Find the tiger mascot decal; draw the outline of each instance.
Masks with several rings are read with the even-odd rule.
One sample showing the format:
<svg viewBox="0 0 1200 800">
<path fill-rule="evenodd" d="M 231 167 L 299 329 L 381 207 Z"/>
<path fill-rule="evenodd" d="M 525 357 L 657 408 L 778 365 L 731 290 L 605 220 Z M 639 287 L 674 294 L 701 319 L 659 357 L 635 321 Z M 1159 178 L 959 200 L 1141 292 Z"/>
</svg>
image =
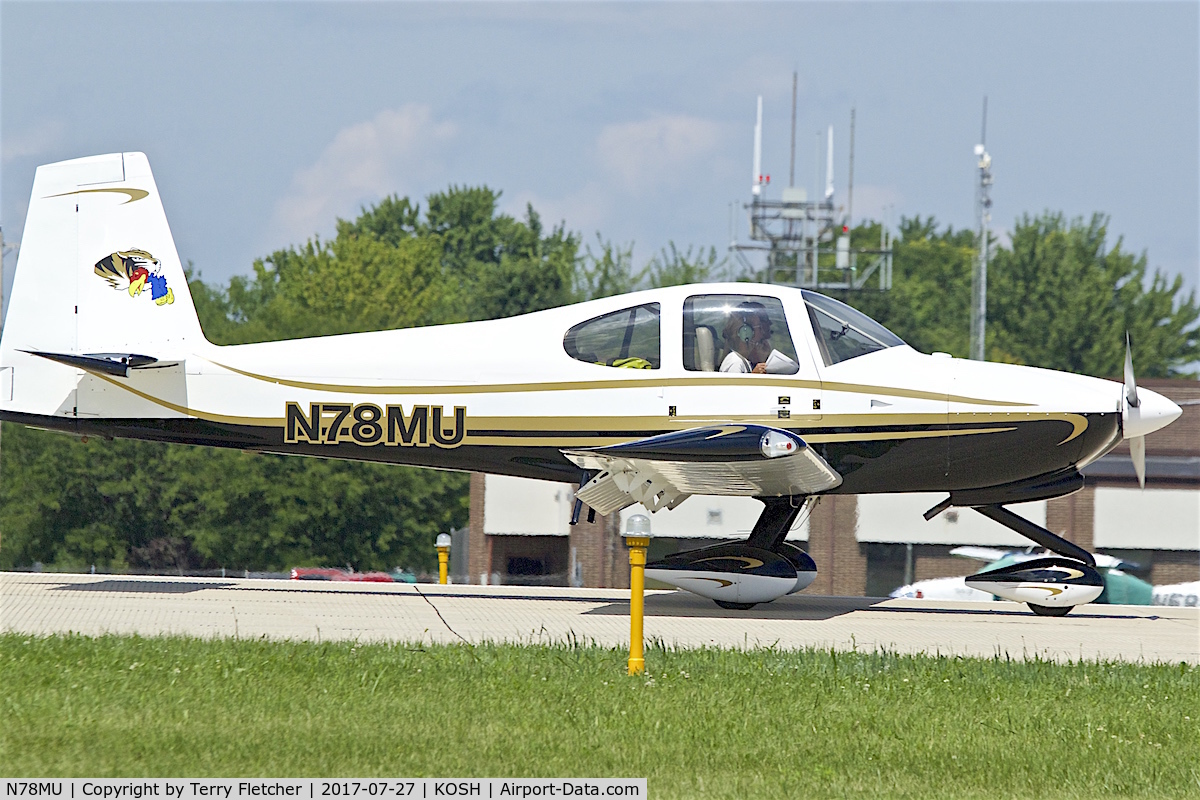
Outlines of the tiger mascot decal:
<svg viewBox="0 0 1200 800">
<path fill-rule="evenodd" d="M 159 261 L 148 252 L 140 249 L 112 253 L 95 264 L 95 273 L 106 280 L 115 289 L 126 289 L 131 297 L 139 296 L 148 286 L 151 297 L 158 306 L 171 305 L 174 301 L 174 291 L 168 286 Z"/>
</svg>

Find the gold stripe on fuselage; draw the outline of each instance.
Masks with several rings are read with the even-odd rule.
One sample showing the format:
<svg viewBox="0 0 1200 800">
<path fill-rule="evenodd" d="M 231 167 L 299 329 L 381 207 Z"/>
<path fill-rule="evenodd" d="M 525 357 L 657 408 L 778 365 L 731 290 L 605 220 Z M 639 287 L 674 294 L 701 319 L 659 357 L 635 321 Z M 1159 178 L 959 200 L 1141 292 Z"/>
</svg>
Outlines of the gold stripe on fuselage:
<svg viewBox="0 0 1200 800">
<path fill-rule="evenodd" d="M 212 364 L 240 375 L 264 382 L 294 388 L 343 394 L 414 396 L 422 397 L 445 394 L 498 394 L 642 388 L 647 389 L 682 387 L 718 388 L 728 386 L 767 386 L 783 389 L 807 389 L 930 400 L 999 407 L 1033 407 L 1032 403 L 994 400 L 891 387 L 816 381 L 763 375 L 750 376 L 715 373 L 701 377 L 665 378 L 634 376 L 626 379 L 488 384 L 407 385 L 401 386 L 337 384 L 272 377 L 251 372 L 210 360 Z"/>
<path fill-rule="evenodd" d="M 462 445 L 489 445 L 569 447 L 618 444 L 643 435 L 669 430 L 681 430 L 712 425 L 734 425 L 750 423 L 790 430 L 803 430 L 805 440 L 813 443 L 886 440 L 971 435 L 1014 430 L 1023 421 L 1059 420 L 1071 423 L 1074 430 L 1058 444 L 1064 444 L 1080 435 L 1088 426 L 1087 418 L 1082 414 L 1045 412 L 971 412 L 946 415 L 937 413 L 912 414 L 827 414 L 820 418 L 782 420 L 764 415 L 667 417 L 654 416 L 558 417 L 467 417 L 468 431 Z M 282 428 L 286 423 L 283 417 L 243 417 L 218 414 L 180 405 L 132 387 L 104 373 L 87 370 L 90 374 L 146 400 L 178 413 L 221 424 Z M 911 425 L 943 426 L 957 424 L 999 423 L 1007 427 L 955 429 L 936 428 L 922 431 L 858 431 L 822 434 L 812 430 L 851 427 L 877 428 Z M 514 437 L 505 434 L 535 431 L 594 432 L 592 437 Z M 471 431 L 496 431 L 498 435 L 472 435 Z M 612 431 L 615 435 L 605 436 L 605 431 Z"/>
</svg>

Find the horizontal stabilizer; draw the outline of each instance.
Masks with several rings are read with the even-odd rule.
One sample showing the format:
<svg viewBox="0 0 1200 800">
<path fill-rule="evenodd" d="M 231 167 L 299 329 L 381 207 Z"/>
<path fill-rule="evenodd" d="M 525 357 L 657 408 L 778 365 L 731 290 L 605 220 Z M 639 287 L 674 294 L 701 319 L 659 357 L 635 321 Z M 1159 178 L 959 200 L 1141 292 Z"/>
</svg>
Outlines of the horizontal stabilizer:
<svg viewBox="0 0 1200 800">
<path fill-rule="evenodd" d="M 30 351 L 22 351 L 59 363 L 93 372 L 97 372 L 118 377 L 129 377 L 131 369 L 163 368 L 180 365 L 178 361 L 161 361 L 153 357 L 139 354 L 101 353 L 79 355 Z"/>
</svg>

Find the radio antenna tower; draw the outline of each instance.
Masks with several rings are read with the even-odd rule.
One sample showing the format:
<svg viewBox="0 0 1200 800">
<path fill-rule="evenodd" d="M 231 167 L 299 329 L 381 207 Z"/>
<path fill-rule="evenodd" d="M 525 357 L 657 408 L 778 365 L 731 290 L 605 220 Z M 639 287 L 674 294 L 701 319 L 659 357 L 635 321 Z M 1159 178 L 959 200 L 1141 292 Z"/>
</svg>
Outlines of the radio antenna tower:
<svg viewBox="0 0 1200 800">
<path fill-rule="evenodd" d="M 868 284 L 876 284 L 879 291 L 890 290 L 892 283 L 893 251 L 884 225 L 879 248 L 851 246 L 848 209 L 837 203 L 834 176 L 833 125 L 817 131 L 816 136 L 811 187 L 796 184 L 795 166 L 796 94 L 799 74 L 794 72 L 791 149 L 787 184 L 778 199 L 766 197 L 771 180 L 762 163 L 763 98 L 757 97 L 754 136 L 751 199 L 744 207 L 749 213 L 749 241 L 740 241 L 733 223 L 729 248 L 743 274 L 762 281 L 818 290 L 846 292 L 864 290 Z M 851 111 L 851 141 L 850 186 L 853 181 L 853 137 L 854 115 Z M 821 184 L 822 154 L 824 158 L 824 188 Z M 753 262 L 746 255 L 757 254 Z"/>
<path fill-rule="evenodd" d="M 987 314 L 987 274 L 989 254 L 989 232 L 991 200 L 990 189 L 993 182 L 991 170 L 991 158 L 986 148 L 987 99 L 985 95 L 983 102 L 983 119 L 980 143 L 973 149 L 977 159 L 978 178 L 977 193 L 977 203 L 979 255 L 973 274 L 972 287 L 972 300 L 970 314 L 970 359 L 984 361 Z"/>
</svg>

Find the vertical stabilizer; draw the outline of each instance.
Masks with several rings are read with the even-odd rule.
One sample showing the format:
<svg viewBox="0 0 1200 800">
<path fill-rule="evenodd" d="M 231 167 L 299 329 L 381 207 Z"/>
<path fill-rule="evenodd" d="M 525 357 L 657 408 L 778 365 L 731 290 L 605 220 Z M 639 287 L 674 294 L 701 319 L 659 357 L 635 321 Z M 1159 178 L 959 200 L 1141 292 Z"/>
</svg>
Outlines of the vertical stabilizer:
<svg viewBox="0 0 1200 800">
<path fill-rule="evenodd" d="M 205 342 L 149 164 L 143 153 L 121 153 L 70 160 L 37 168 L 0 349 L 0 407 L 37 414 L 63 413 L 82 372 L 29 353 L 48 353 L 74 357 L 98 354 L 143 355 L 161 361 L 181 360 Z"/>
</svg>

